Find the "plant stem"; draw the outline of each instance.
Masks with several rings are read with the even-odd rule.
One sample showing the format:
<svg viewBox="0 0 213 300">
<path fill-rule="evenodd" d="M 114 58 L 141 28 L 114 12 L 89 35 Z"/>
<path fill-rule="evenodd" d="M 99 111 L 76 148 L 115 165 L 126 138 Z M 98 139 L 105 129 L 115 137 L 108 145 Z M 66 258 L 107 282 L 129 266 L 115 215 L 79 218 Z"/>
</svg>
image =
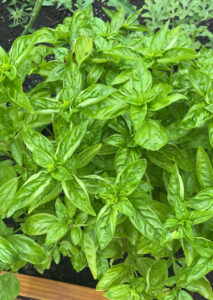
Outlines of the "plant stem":
<svg viewBox="0 0 213 300">
<path fill-rule="evenodd" d="M 1 149 L 0 152 L 1 152 L 6 156 L 12 159 L 13 159 L 13 157 L 8 151 Z"/>
<path fill-rule="evenodd" d="M 171 69 L 170 76 L 170 85 L 173 81 L 173 74 L 174 70 L 172 65 L 171 67 L 170 71 Z"/>
<path fill-rule="evenodd" d="M 31 18 L 29 22 L 26 26 L 22 34 L 23 35 L 27 34 L 27 33 L 31 28 L 41 8 L 44 0 L 37 0 L 34 7 Z"/>
<path fill-rule="evenodd" d="M 14 234 L 20 231 L 21 231 L 21 227 L 17 229 L 12 233 Z M 20 221 L 25 221 L 23 219 Z"/>
<path fill-rule="evenodd" d="M 18 123 L 18 114 L 17 107 L 14 106 L 14 115 L 13 124 L 14 128 L 16 128 Z"/>
<path fill-rule="evenodd" d="M 201 19 L 202 20 L 199 20 L 195 23 L 194 23 L 196 26 L 203 22 L 206 22 L 212 19 L 212 16 L 209 16 L 209 17 Z"/>
</svg>

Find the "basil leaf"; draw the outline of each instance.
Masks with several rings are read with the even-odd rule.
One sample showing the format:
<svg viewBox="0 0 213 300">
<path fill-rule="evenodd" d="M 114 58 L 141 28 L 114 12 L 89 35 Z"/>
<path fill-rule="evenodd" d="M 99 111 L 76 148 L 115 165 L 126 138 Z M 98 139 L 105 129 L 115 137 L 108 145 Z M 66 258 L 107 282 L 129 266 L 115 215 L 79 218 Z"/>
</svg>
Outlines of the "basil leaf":
<svg viewBox="0 0 213 300">
<path fill-rule="evenodd" d="M 110 299 L 114 299 L 117 300 L 121 299 L 126 300 L 132 300 L 133 298 L 133 296 L 131 294 L 131 290 L 128 284 L 121 284 L 123 285 L 118 285 L 111 288 L 104 294 L 104 296 Z"/>
<path fill-rule="evenodd" d="M 31 129 L 25 126 L 23 129 L 22 134 L 23 139 L 28 148 L 32 153 L 33 151 L 33 157 L 36 163 L 45 168 L 49 166 L 54 165 L 54 149 L 52 143 L 44 136 L 34 130 Z"/>
<path fill-rule="evenodd" d="M 130 116 L 134 126 L 135 130 L 137 130 L 141 128 L 144 120 L 146 116 L 147 112 L 147 106 L 145 103 L 144 105 L 140 107 L 132 105 L 131 104 L 130 111 Z"/>
<path fill-rule="evenodd" d="M 103 66 L 96 64 L 92 66 L 89 71 L 87 79 L 87 84 L 88 86 L 93 84 L 97 82 L 104 70 Z"/>
<path fill-rule="evenodd" d="M 151 266 L 148 270 L 146 278 L 147 286 L 147 288 L 152 289 L 158 289 L 164 286 L 164 282 L 167 280 L 168 276 L 168 271 L 167 262 L 164 260 L 160 260 L 158 261 L 157 261 L 153 264 Z"/>
<path fill-rule="evenodd" d="M 14 177 L 1 185 L 0 190 L 0 214 L 2 215 L 8 211 L 8 210 L 11 206 L 13 202 L 14 196 L 15 196 L 18 184 L 18 178 L 16 177 Z"/>
<path fill-rule="evenodd" d="M 89 87 L 85 90 L 80 93 L 78 97 L 79 100 L 78 101 L 80 102 L 78 106 L 81 107 L 85 107 L 99 102 L 108 97 L 116 91 L 113 87 L 101 84 L 95 84 Z"/>
<path fill-rule="evenodd" d="M 207 299 L 211 299 L 213 296 L 213 294 L 210 282 L 208 280 L 206 277 L 203 277 L 196 281 L 194 281 L 183 286 L 187 289 L 187 290 L 198 293 Z"/>
<path fill-rule="evenodd" d="M 115 97 L 115 95 L 113 95 L 113 96 L 107 99 L 103 99 L 103 100 L 97 103 L 88 106 L 83 109 L 83 112 L 89 116 L 90 116 L 95 119 L 102 120 L 107 120 L 115 118 L 120 115 L 121 115 L 128 110 L 128 104 L 123 101 L 121 101 L 120 97 Z"/>
<path fill-rule="evenodd" d="M 117 13 L 116 12 L 113 16 L 111 20 L 110 27 L 111 33 L 116 32 L 120 29 L 124 22 L 124 10 L 125 9 L 121 8 L 120 9 Z"/>
<path fill-rule="evenodd" d="M 12 300 L 16 298 L 19 294 L 20 290 L 20 284 L 17 278 L 11 273 L 6 273 L 8 274 L 1 275 L 0 278 L 0 298 L 3 300 Z"/>
<path fill-rule="evenodd" d="M 87 121 L 73 128 L 73 130 L 72 130 L 65 135 L 59 143 L 57 148 L 56 153 L 57 156 L 60 161 L 64 162 L 69 159 L 79 146 L 86 132 L 87 126 L 88 126 L 88 122 Z"/>
<path fill-rule="evenodd" d="M 58 222 L 53 223 L 49 229 L 46 236 L 46 245 L 50 245 L 56 243 L 67 233 L 68 229 L 68 224 L 61 221 L 56 221 Z"/>
<path fill-rule="evenodd" d="M 57 217 L 53 215 L 45 213 L 38 213 L 40 214 L 36 214 L 27 218 L 25 222 L 22 226 L 22 230 L 28 235 L 42 235 L 47 233 L 52 225 L 58 221 Z"/>
<path fill-rule="evenodd" d="M 15 247 L 14 246 L 9 240 L 2 237 L 0 237 L 0 259 L 3 263 L 10 264 L 15 264 L 18 258 L 18 254 Z"/>
<path fill-rule="evenodd" d="M 119 189 L 121 194 L 131 195 L 130 194 L 136 189 L 140 182 L 145 172 L 147 164 L 147 161 L 144 159 L 140 159 L 142 160 L 137 160 L 131 164 L 128 165 L 119 175 Z"/>
<path fill-rule="evenodd" d="M 209 77 L 208 75 L 204 73 L 199 70 L 195 70 L 191 68 L 189 71 L 189 78 L 193 86 L 197 93 L 201 95 L 202 97 L 206 97 L 205 96 L 209 87 Z"/>
<path fill-rule="evenodd" d="M 141 154 L 140 150 L 136 148 L 130 148 L 123 146 L 125 147 L 120 148 L 117 152 L 115 158 L 115 168 L 118 175 L 127 165 L 128 165 L 132 163 L 136 160 L 140 158 Z"/>
<path fill-rule="evenodd" d="M 11 205 L 11 208 L 9 209 L 8 216 L 10 216 L 16 211 L 25 207 L 30 206 L 30 211 L 31 211 L 42 204 L 43 204 L 52 200 L 60 193 L 61 189 L 61 185 L 55 182 L 49 174 L 43 172 L 39 172 L 39 173 L 32 175 L 23 185 L 18 191 L 15 196 Z"/>
<path fill-rule="evenodd" d="M 143 202 L 140 201 L 140 199 L 134 199 L 131 201 L 135 209 L 136 213 L 136 217 L 131 217 L 130 219 L 132 223 L 135 227 L 137 229 L 145 236 L 149 239 L 151 240 L 155 240 L 160 238 L 161 233 L 162 229 L 162 225 L 158 217 L 155 213 L 148 205 Z"/>
<path fill-rule="evenodd" d="M 200 255 L 201 257 L 210 258 L 213 256 L 213 242 L 207 239 L 198 237 L 194 239 L 195 240 L 191 242 L 192 245 L 195 249 Z"/>
<path fill-rule="evenodd" d="M 212 261 L 208 259 L 210 258 L 202 258 L 202 257 L 198 259 L 196 263 L 193 267 L 189 272 L 188 276 L 187 277 L 187 283 L 190 283 L 194 281 L 198 280 L 204 276 L 210 271 L 212 267 L 211 262 Z"/>
<path fill-rule="evenodd" d="M 15 235 L 8 237 L 8 241 L 11 243 L 18 253 L 20 257 L 23 261 L 29 262 L 33 264 L 41 264 L 47 259 L 47 255 L 43 248 L 29 237 L 19 234 L 15 234 Z"/>
<path fill-rule="evenodd" d="M 96 290 L 100 291 L 103 290 L 109 289 L 109 288 L 121 283 L 125 281 L 131 271 L 130 267 L 122 263 L 113 266 L 110 268 L 108 270 L 105 274 L 101 279 L 96 287 Z"/>
<path fill-rule="evenodd" d="M 168 187 L 168 201 L 172 207 L 173 206 L 174 206 L 177 199 L 180 199 L 182 202 L 184 199 L 184 185 L 181 177 L 178 170 L 177 166 L 175 165 L 173 169 L 173 171 L 171 175 Z"/>
<path fill-rule="evenodd" d="M 160 125 L 157 121 L 149 119 L 143 122 L 143 126 L 136 132 L 135 138 L 135 142 L 142 147 L 148 150 L 155 151 L 156 151 L 163 147 L 168 141 L 168 139 L 165 128 Z"/>
<path fill-rule="evenodd" d="M 193 222 L 191 223 L 195 225 L 206 222 L 208 220 L 212 217 L 213 213 L 212 211 L 191 211 L 189 214 L 189 219 Z"/>
<path fill-rule="evenodd" d="M 176 48 L 169 49 L 163 53 L 163 58 L 158 59 L 158 63 L 163 64 L 173 64 L 178 63 L 181 61 L 185 61 L 196 58 L 197 56 L 197 52 L 193 50 L 179 47 L 174 47 Z"/>
<path fill-rule="evenodd" d="M 121 199 L 118 204 L 118 209 L 120 213 L 126 215 L 130 217 L 135 217 L 136 215 L 135 209 L 134 208 L 130 201 L 126 198 L 122 199 Z"/>
<path fill-rule="evenodd" d="M 23 152 L 23 147 L 21 141 L 22 140 L 17 138 L 15 139 L 11 142 L 10 149 L 11 147 L 11 152 L 15 161 L 21 166 L 22 166 L 23 160 L 23 155 L 22 150 Z"/>
<path fill-rule="evenodd" d="M 56 214 L 59 220 L 63 221 L 67 221 L 68 219 L 68 215 L 67 210 L 64 204 L 60 199 L 61 198 L 57 198 L 55 204 L 55 208 Z"/>
<path fill-rule="evenodd" d="M 85 233 L 83 236 L 83 242 L 85 254 L 88 262 L 89 267 L 93 275 L 94 279 L 97 279 L 97 271 L 96 254 L 96 245 L 95 245 L 93 237 L 88 233 Z"/>
<path fill-rule="evenodd" d="M 115 196 L 116 198 L 116 193 L 115 186 L 114 186 L 109 182 L 110 183 L 101 180 L 99 181 L 98 190 L 99 194 L 101 198 L 107 201 L 108 200 L 114 200 Z"/>
<path fill-rule="evenodd" d="M 211 113 L 206 110 L 205 109 L 205 104 L 201 103 L 197 104 L 192 105 L 189 110 L 181 122 L 181 128 L 186 129 L 190 129 L 203 126 L 207 120 L 211 119 Z"/>
<path fill-rule="evenodd" d="M 94 216 L 95 215 L 96 215 L 90 203 L 89 195 L 88 194 L 84 185 L 84 184 L 79 178 L 75 177 L 75 180 L 71 181 L 66 181 L 62 182 L 63 189 L 65 194 L 70 201 L 78 208 L 83 211 Z"/>
<path fill-rule="evenodd" d="M 160 151 L 152 152 L 150 151 L 146 153 L 146 155 L 151 162 L 157 166 L 171 173 L 173 170 L 174 165 L 171 160 L 169 160 L 167 155 L 165 154 L 163 150 L 162 151 L 161 153 Z"/>
<path fill-rule="evenodd" d="M 168 20 L 164 26 L 162 26 L 162 27 L 153 37 L 151 41 L 150 45 L 152 49 L 160 50 L 164 42 L 166 35 L 169 25 L 169 21 Z"/>
<path fill-rule="evenodd" d="M 211 122 L 209 126 L 209 140 L 212 147 L 213 147 L 213 122 Z"/>
<path fill-rule="evenodd" d="M 183 99 L 187 99 L 187 97 L 181 94 L 175 93 L 177 94 L 173 94 L 163 98 L 164 99 L 157 99 L 151 102 L 150 106 L 149 107 L 152 111 L 156 111 L 161 109 L 175 102 Z"/>
<path fill-rule="evenodd" d="M 78 64 L 79 65 L 80 65 L 91 55 L 93 47 L 93 43 L 92 39 L 85 36 L 81 36 L 76 40 L 75 47 L 76 60 Z"/>
<path fill-rule="evenodd" d="M 213 185 L 213 171 L 211 163 L 209 158 L 207 154 L 204 149 L 200 146 L 198 149 L 196 159 L 196 171 L 198 180 L 202 187 L 205 188 L 209 187 Z"/>
<path fill-rule="evenodd" d="M 87 260 L 85 255 L 82 251 L 78 251 L 76 254 L 71 256 L 71 261 L 73 266 L 77 273 L 78 272 L 79 272 L 83 270 L 87 265 Z"/>
<path fill-rule="evenodd" d="M 88 165 L 95 155 L 98 153 L 102 146 L 102 144 L 99 144 L 95 145 L 88 147 L 82 151 L 78 154 L 77 153 L 76 160 L 76 168 L 82 168 Z"/>
<path fill-rule="evenodd" d="M 181 243 L 183 250 L 185 255 L 186 261 L 187 266 L 191 266 L 191 265 L 193 262 L 196 254 L 195 250 L 192 246 L 190 240 L 190 244 L 188 241 L 184 240 L 182 240 Z"/>
<path fill-rule="evenodd" d="M 168 187 L 168 201 L 171 207 L 173 207 L 175 211 L 176 217 L 179 219 L 183 219 L 187 218 L 188 214 L 188 212 L 183 202 L 184 198 L 184 186 L 183 181 L 179 173 L 177 166 L 175 165 L 173 169 L 173 171 L 171 175 Z"/>
<path fill-rule="evenodd" d="M 71 229 L 70 235 L 72 243 L 76 246 L 77 245 L 81 242 L 82 238 L 82 232 L 81 228 L 77 227 L 75 227 Z"/>
<path fill-rule="evenodd" d="M 190 294 L 183 290 L 181 290 L 178 294 L 178 295 L 177 299 L 180 300 L 193 300 L 192 296 Z"/>
<path fill-rule="evenodd" d="M 117 208 L 114 206 L 109 206 L 105 205 L 100 211 L 97 217 L 96 226 L 96 232 L 98 240 L 101 250 L 102 250 L 112 241 L 114 234 L 116 226 L 117 220 Z"/>
<path fill-rule="evenodd" d="M 195 196 L 191 199 L 186 202 L 187 206 L 192 208 L 196 210 L 202 211 L 209 210 L 213 207 L 213 188 L 209 187 L 202 190 Z"/>
</svg>

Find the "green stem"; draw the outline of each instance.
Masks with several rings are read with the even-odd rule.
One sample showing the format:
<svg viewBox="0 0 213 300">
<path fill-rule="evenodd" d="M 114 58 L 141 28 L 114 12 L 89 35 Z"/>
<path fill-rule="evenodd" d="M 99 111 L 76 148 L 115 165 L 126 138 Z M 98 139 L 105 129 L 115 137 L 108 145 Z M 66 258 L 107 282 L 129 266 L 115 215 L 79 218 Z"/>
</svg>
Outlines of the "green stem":
<svg viewBox="0 0 213 300">
<path fill-rule="evenodd" d="M 212 16 L 209 17 L 205 18 L 204 18 L 200 20 L 195 23 L 196 26 L 203 22 L 206 22 L 212 19 Z"/>
<path fill-rule="evenodd" d="M 73 227 L 86 227 L 90 225 L 87 224 L 73 224 Z"/>
<path fill-rule="evenodd" d="M 171 69 L 170 76 L 170 84 L 172 84 L 173 80 L 173 74 L 174 70 L 172 65 L 171 67 L 170 71 Z"/>
<path fill-rule="evenodd" d="M 7 151 L 2 149 L 1 151 L 0 149 L 0 153 L 1 152 L 6 156 L 12 159 L 13 159 L 13 156 Z"/>
<path fill-rule="evenodd" d="M 41 8 L 44 0 L 37 0 L 34 7 L 31 18 L 29 22 L 26 26 L 22 34 L 23 35 L 27 34 L 27 33 L 31 28 Z"/>
<path fill-rule="evenodd" d="M 14 116 L 13 123 L 13 127 L 16 128 L 18 123 L 18 112 L 16 107 L 14 105 Z"/>
<path fill-rule="evenodd" d="M 49 128 L 45 128 L 45 130 L 51 135 L 49 136 L 53 136 L 53 134 Z"/>
<path fill-rule="evenodd" d="M 17 229 L 12 233 L 14 234 L 20 231 L 21 231 L 21 227 Z"/>
</svg>

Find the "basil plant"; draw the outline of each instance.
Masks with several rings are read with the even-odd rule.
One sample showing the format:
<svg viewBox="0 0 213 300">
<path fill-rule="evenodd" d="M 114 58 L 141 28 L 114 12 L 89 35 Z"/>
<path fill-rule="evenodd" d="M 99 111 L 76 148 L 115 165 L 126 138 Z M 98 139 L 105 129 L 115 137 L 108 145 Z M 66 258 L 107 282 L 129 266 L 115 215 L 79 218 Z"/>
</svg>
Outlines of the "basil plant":
<svg viewBox="0 0 213 300">
<path fill-rule="evenodd" d="M 213 300 L 211 285 L 206 276 L 213 268 L 213 50 L 202 47 L 198 52 L 189 48 L 191 41 L 178 27 L 170 30 L 168 21 L 156 34 L 137 22 L 139 12 L 126 17 L 122 8 L 118 12 L 106 10 L 110 21 L 106 22 L 94 16 L 90 6 L 77 11 L 54 29 L 43 28 L 30 35 L 17 37 L 8 54 L 0 47 L 0 255 L 0 271 L 9 271 L 0 277 L 0 299 L 13 300 L 19 292 L 19 284 L 13 274 L 30 262 L 40 274 L 49 269 L 53 260 L 58 264 L 62 255 L 68 257 L 74 269 L 79 272 L 87 266 L 98 283 L 96 289 L 105 292 L 106 298 L 113 300 L 172 300 L 193 299 L 191 292 L 197 292 L 207 299 Z"/>
</svg>

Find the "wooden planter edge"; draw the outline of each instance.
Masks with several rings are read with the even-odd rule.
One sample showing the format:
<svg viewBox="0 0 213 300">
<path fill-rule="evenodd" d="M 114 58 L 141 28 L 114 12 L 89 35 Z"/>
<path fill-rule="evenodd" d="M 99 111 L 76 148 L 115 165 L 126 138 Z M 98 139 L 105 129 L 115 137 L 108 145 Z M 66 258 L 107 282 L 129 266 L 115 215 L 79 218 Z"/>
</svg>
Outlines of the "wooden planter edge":
<svg viewBox="0 0 213 300">
<path fill-rule="evenodd" d="M 14 274 L 20 282 L 21 290 L 19 296 L 27 297 L 42 300 L 105 300 L 107 299 L 103 296 L 103 292 L 98 292 L 94 289 L 81 286 L 52 280 L 47 279 L 28 275 L 19 274 L 16 273 Z"/>
</svg>

